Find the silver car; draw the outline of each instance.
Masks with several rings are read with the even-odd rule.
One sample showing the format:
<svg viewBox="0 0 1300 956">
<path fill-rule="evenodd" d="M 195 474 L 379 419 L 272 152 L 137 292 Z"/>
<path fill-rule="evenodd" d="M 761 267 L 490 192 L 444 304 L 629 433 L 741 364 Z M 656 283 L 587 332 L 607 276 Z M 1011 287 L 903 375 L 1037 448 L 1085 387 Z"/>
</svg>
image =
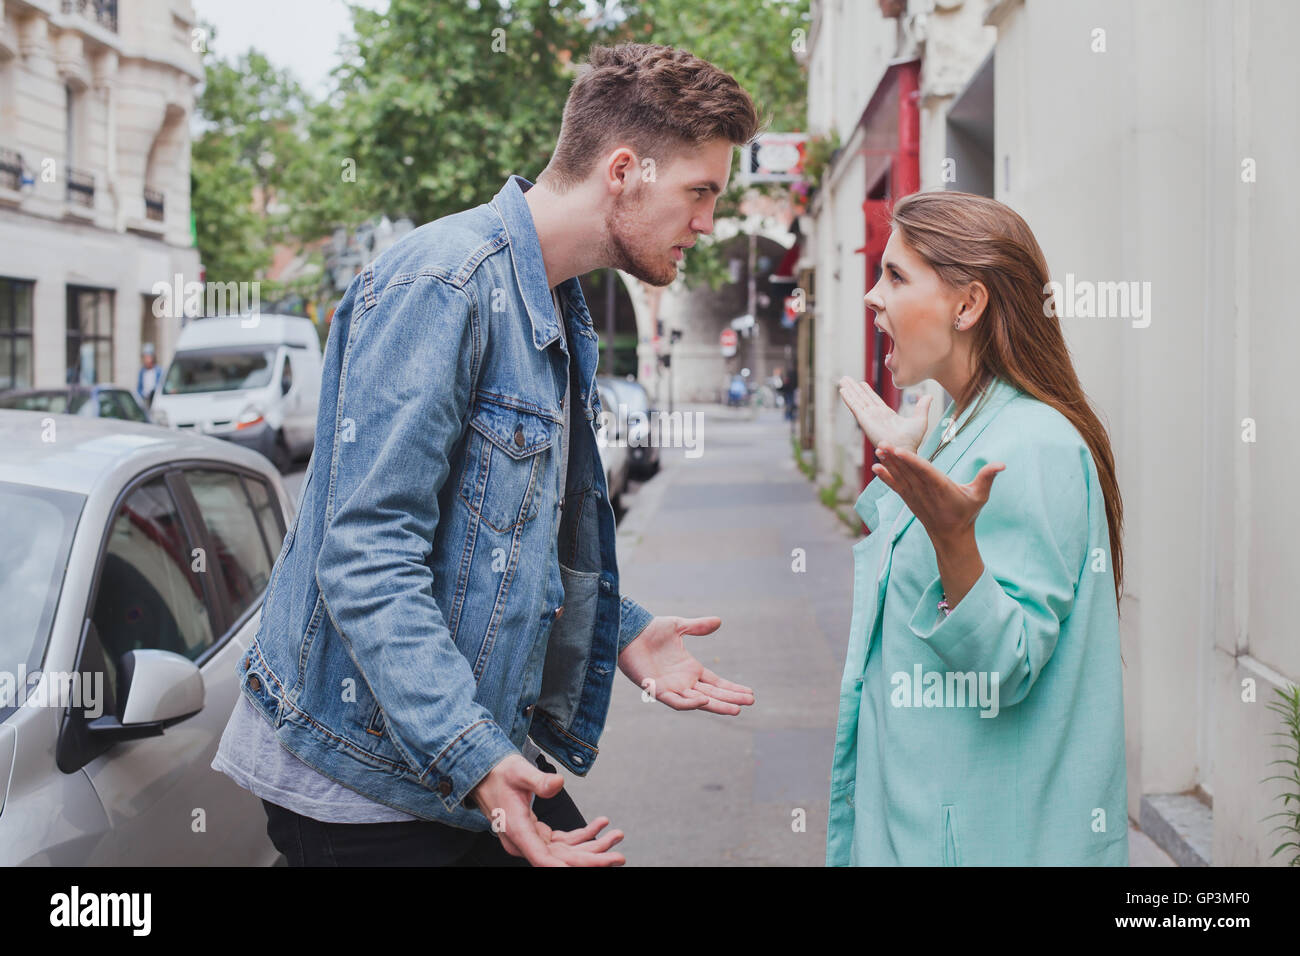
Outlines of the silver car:
<svg viewBox="0 0 1300 956">
<path fill-rule="evenodd" d="M 226 442 L 144 424 L 24 411 L 0 410 L 0 603 L 8 622 L 0 631 L 0 865 L 267 865 L 277 861 L 260 801 L 209 766 L 239 691 L 234 666 L 256 631 L 263 593 L 294 508 L 276 470 L 261 454 Z"/>
</svg>

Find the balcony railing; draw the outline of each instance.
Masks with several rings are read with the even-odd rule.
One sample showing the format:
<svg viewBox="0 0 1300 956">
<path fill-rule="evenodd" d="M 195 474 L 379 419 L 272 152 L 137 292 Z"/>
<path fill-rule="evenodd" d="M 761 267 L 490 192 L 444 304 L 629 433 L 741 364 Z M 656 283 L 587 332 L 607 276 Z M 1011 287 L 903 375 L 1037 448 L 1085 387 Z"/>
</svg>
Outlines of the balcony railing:
<svg viewBox="0 0 1300 956">
<path fill-rule="evenodd" d="M 117 0 L 62 0 L 62 13 L 67 14 L 78 14 L 94 22 L 105 29 L 116 33 L 118 29 L 117 16 Z"/>
<path fill-rule="evenodd" d="M 165 205 L 165 199 L 164 194 L 161 190 L 145 187 L 143 191 L 146 215 L 147 219 L 160 222 L 164 221 Z"/>
<path fill-rule="evenodd" d="M 18 152 L 8 149 L 0 148 L 0 188 L 16 191 L 20 188 L 22 179 L 22 157 Z"/>
<path fill-rule="evenodd" d="M 73 202 L 90 208 L 94 206 L 95 187 L 93 174 L 67 167 L 66 171 L 67 175 L 67 198 L 69 202 Z"/>
</svg>

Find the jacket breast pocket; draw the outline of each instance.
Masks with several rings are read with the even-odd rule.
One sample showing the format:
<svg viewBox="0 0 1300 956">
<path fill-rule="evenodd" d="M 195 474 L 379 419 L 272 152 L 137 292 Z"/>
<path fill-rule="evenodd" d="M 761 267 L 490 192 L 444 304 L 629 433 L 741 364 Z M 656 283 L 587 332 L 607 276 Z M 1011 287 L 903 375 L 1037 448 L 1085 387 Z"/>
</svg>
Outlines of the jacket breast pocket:
<svg viewBox="0 0 1300 956">
<path fill-rule="evenodd" d="M 542 483 L 548 473 L 549 454 L 559 427 L 558 423 L 542 415 L 481 400 L 472 413 L 459 494 L 471 512 L 495 532 L 510 532 L 536 517 L 540 506 Z"/>
</svg>

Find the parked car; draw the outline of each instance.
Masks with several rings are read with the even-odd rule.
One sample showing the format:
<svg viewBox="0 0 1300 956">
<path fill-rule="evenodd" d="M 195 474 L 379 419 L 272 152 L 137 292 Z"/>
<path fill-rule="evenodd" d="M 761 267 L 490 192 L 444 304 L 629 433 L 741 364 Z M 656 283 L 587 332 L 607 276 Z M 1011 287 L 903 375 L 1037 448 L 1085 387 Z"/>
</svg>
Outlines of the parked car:
<svg viewBox="0 0 1300 956">
<path fill-rule="evenodd" d="M 260 800 L 209 766 L 240 691 L 235 666 L 257 630 L 264 589 L 295 510 L 278 474 L 263 456 L 234 444 L 142 424 L 7 409 L 0 416 L 0 601 L 10 622 L 0 636 L 0 675 L 20 675 L 0 690 L 0 865 L 269 865 L 280 857 L 268 838 Z"/>
<path fill-rule="evenodd" d="M 616 514 L 621 506 L 622 493 L 626 490 L 629 467 L 628 449 L 619 428 L 617 413 L 617 398 L 607 386 L 598 381 L 597 385 L 601 406 L 601 414 L 598 424 L 597 439 L 599 453 L 605 473 L 608 496 Z"/>
<path fill-rule="evenodd" d="M 0 392 L 0 408 L 37 411 L 59 414 L 68 414 L 90 417 L 110 418 L 140 422 L 151 422 L 151 417 L 133 393 L 116 385 L 106 383 L 89 385 L 72 385 L 54 388 L 11 390 Z"/>
<path fill-rule="evenodd" d="M 215 317 L 192 320 L 180 333 L 175 353 L 151 404 L 155 422 L 232 441 L 263 453 L 283 472 L 297 459 L 308 457 L 313 449 L 322 369 L 322 353 L 315 325 L 307 317 L 263 315 Z"/>
<path fill-rule="evenodd" d="M 628 432 L 627 437 L 627 448 L 629 460 L 629 476 L 644 480 L 654 475 L 658 470 L 660 437 L 657 430 L 658 414 L 650 405 L 649 394 L 640 383 L 630 380 L 603 376 L 598 378 L 598 382 L 613 391 L 618 402 L 625 410 L 620 417 L 626 419 Z"/>
</svg>

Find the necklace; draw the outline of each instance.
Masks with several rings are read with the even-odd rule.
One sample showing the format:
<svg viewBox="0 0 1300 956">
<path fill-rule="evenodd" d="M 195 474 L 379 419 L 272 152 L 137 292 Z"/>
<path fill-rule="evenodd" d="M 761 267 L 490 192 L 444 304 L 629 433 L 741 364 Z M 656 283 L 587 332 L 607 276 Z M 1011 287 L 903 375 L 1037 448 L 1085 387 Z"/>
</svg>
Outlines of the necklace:
<svg viewBox="0 0 1300 956">
<path fill-rule="evenodd" d="M 933 462 L 937 456 L 948 444 L 952 442 L 966 425 L 977 416 L 991 389 L 984 387 L 969 414 L 965 416 L 959 426 L 956 418 L 950 418 L 941 436 L 940 441 L 927 460 Z"/>
</svg>

